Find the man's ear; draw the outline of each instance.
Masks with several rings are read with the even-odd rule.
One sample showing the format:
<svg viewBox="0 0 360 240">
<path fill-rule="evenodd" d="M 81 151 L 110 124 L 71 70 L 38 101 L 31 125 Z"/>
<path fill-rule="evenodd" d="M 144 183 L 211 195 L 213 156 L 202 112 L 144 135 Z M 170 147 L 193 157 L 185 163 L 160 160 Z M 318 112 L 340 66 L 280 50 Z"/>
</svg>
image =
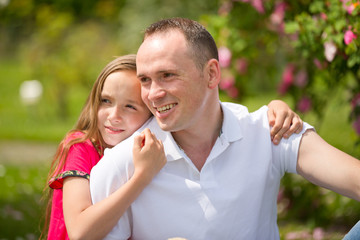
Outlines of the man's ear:
<svg viewBox="0 0 360 240">
<path fill-rule="evenodd" d="M 211 89 L 215 89 L 213 88 L 217 87 L 220 82 L 221 78 L 221 72 L 219 63 L 216 59 L 212 59 L 208 61 L 207 66 L 207 72 L 206 72 L 208 75 L 208 87 Z"/>
</svg>

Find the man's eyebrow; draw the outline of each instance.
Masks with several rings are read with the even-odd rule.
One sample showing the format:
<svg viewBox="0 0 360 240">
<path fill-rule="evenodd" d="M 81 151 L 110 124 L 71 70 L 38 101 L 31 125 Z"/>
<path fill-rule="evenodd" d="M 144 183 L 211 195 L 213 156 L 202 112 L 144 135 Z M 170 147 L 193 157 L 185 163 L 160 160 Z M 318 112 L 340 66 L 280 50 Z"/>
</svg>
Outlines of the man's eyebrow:
<svg viewBox="0 0 360 240">
<path fill-rule="evenodd" d="M 144 74 L 138 74 L 137 77 L 138 78 L 144 77 L 146 75 Z"/>
<path fill-rule="evenodd" d="M 160 74 L 167 73 L 172 72 L 170 73 L 174 73 L 178 72 L 174 69 L 163 69 L 165 70 L 160 70 L 155 73 L 156 74 Z M 137 78 L 148 77 L 146 76 L 148 75 L 144 74 L 141 73 L 137 75 Z"/>
</svg>

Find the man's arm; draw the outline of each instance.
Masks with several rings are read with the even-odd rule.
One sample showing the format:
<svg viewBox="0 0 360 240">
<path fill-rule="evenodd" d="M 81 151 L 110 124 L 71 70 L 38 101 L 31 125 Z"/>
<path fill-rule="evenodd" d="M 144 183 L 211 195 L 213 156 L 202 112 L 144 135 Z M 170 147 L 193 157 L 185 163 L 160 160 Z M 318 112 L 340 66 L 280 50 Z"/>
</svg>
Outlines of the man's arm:
<svg viewBox="0 0 360 240">
<path fill-rule="evenodd" d="M 337 149 L 326 142 L 313 130 L 309 130 L 304 133 L 300 144 L 297 165 L 297 172 L 305 178 L 315 184 L 334 191 L 343 195 L 354 199 L 360 202 L 360 161 L 357 159 Z"/>
</svg>

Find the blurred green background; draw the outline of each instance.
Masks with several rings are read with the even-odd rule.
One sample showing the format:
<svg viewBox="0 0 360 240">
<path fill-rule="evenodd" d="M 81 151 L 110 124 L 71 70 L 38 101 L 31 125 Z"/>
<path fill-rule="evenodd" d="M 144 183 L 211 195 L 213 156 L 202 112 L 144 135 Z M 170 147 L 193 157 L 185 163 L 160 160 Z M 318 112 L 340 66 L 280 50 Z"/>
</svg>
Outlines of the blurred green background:
<svg viewBox="0 0 360 240">
<path fill-rule="evenodd" d="M 205 23 L 209 16 L 217 16 L 226 1 L 214 0 L 131 0 L 89 0 L 85 1 L 65 0 L 60 1 L 40 0 L 0 0 L 0 187 L 0 239 L 38 239 L 40 232 L 41 218 L 44 208 L 41 196 L 51 159 L 56 147 L 67 131 L 73 127 L 94 81 L 102 68 L 116 56 L 135 52 L 141 41 L 142 31 L 151 23 L 162 18 L 178 16 L 191 18 Z M 340 239 L 358 219 L 360 207 L 357 202 L 317 187 L 296 176 L 289 175 L 284 178 L 279 199 L 279 222 L 282 239 L 313 239 L 315 233 L 320 233 L 323 239 Z M 311 112 L 301 116 L 307 121 L 316 126 L 319 134 L 331 144 L 360 159 L 360 150 L 354 143 L 357 138 L 348 119 L 350 107 L 343 99 L 343 93 L 335 91 L 322 111 L 321 121 L 316 113 Z M 272 73 L 270 82 L 264 83 L 262 77 L 245 83 L 251 90 L 235 98 L 229 98 L 223 91 L 220 96 L 223 100 L 240 102 L 253 111 L 275 98 L 285 100 L 292 108 L 296 104 L 290 96 L 278 96 L 277 85 L 281 79 L 281 73 Z M 37 80 L 42 84 L 42 96 L 31 101 L 20 97 L 20 88 L 24 81 Z M 209 29 L 216 36 L 216 28 L 210 25 Z"/>
</svg>

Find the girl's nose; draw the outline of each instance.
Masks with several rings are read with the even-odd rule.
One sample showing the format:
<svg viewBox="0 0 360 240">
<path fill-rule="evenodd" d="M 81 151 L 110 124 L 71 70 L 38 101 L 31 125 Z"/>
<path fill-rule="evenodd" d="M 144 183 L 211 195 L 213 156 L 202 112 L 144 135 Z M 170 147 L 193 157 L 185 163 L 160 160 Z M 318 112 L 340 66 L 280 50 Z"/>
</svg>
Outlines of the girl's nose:
<svg viewBox="0 0 360 240">
<path fill-rule="evenodd" d="M 111 108 L 110 111 L 109 115 L 109 119 L 113 121 L 121 121 L 122 117 L 122 111 L 121 107 L 117 106 L 115 106 Z"/>
</svg>

